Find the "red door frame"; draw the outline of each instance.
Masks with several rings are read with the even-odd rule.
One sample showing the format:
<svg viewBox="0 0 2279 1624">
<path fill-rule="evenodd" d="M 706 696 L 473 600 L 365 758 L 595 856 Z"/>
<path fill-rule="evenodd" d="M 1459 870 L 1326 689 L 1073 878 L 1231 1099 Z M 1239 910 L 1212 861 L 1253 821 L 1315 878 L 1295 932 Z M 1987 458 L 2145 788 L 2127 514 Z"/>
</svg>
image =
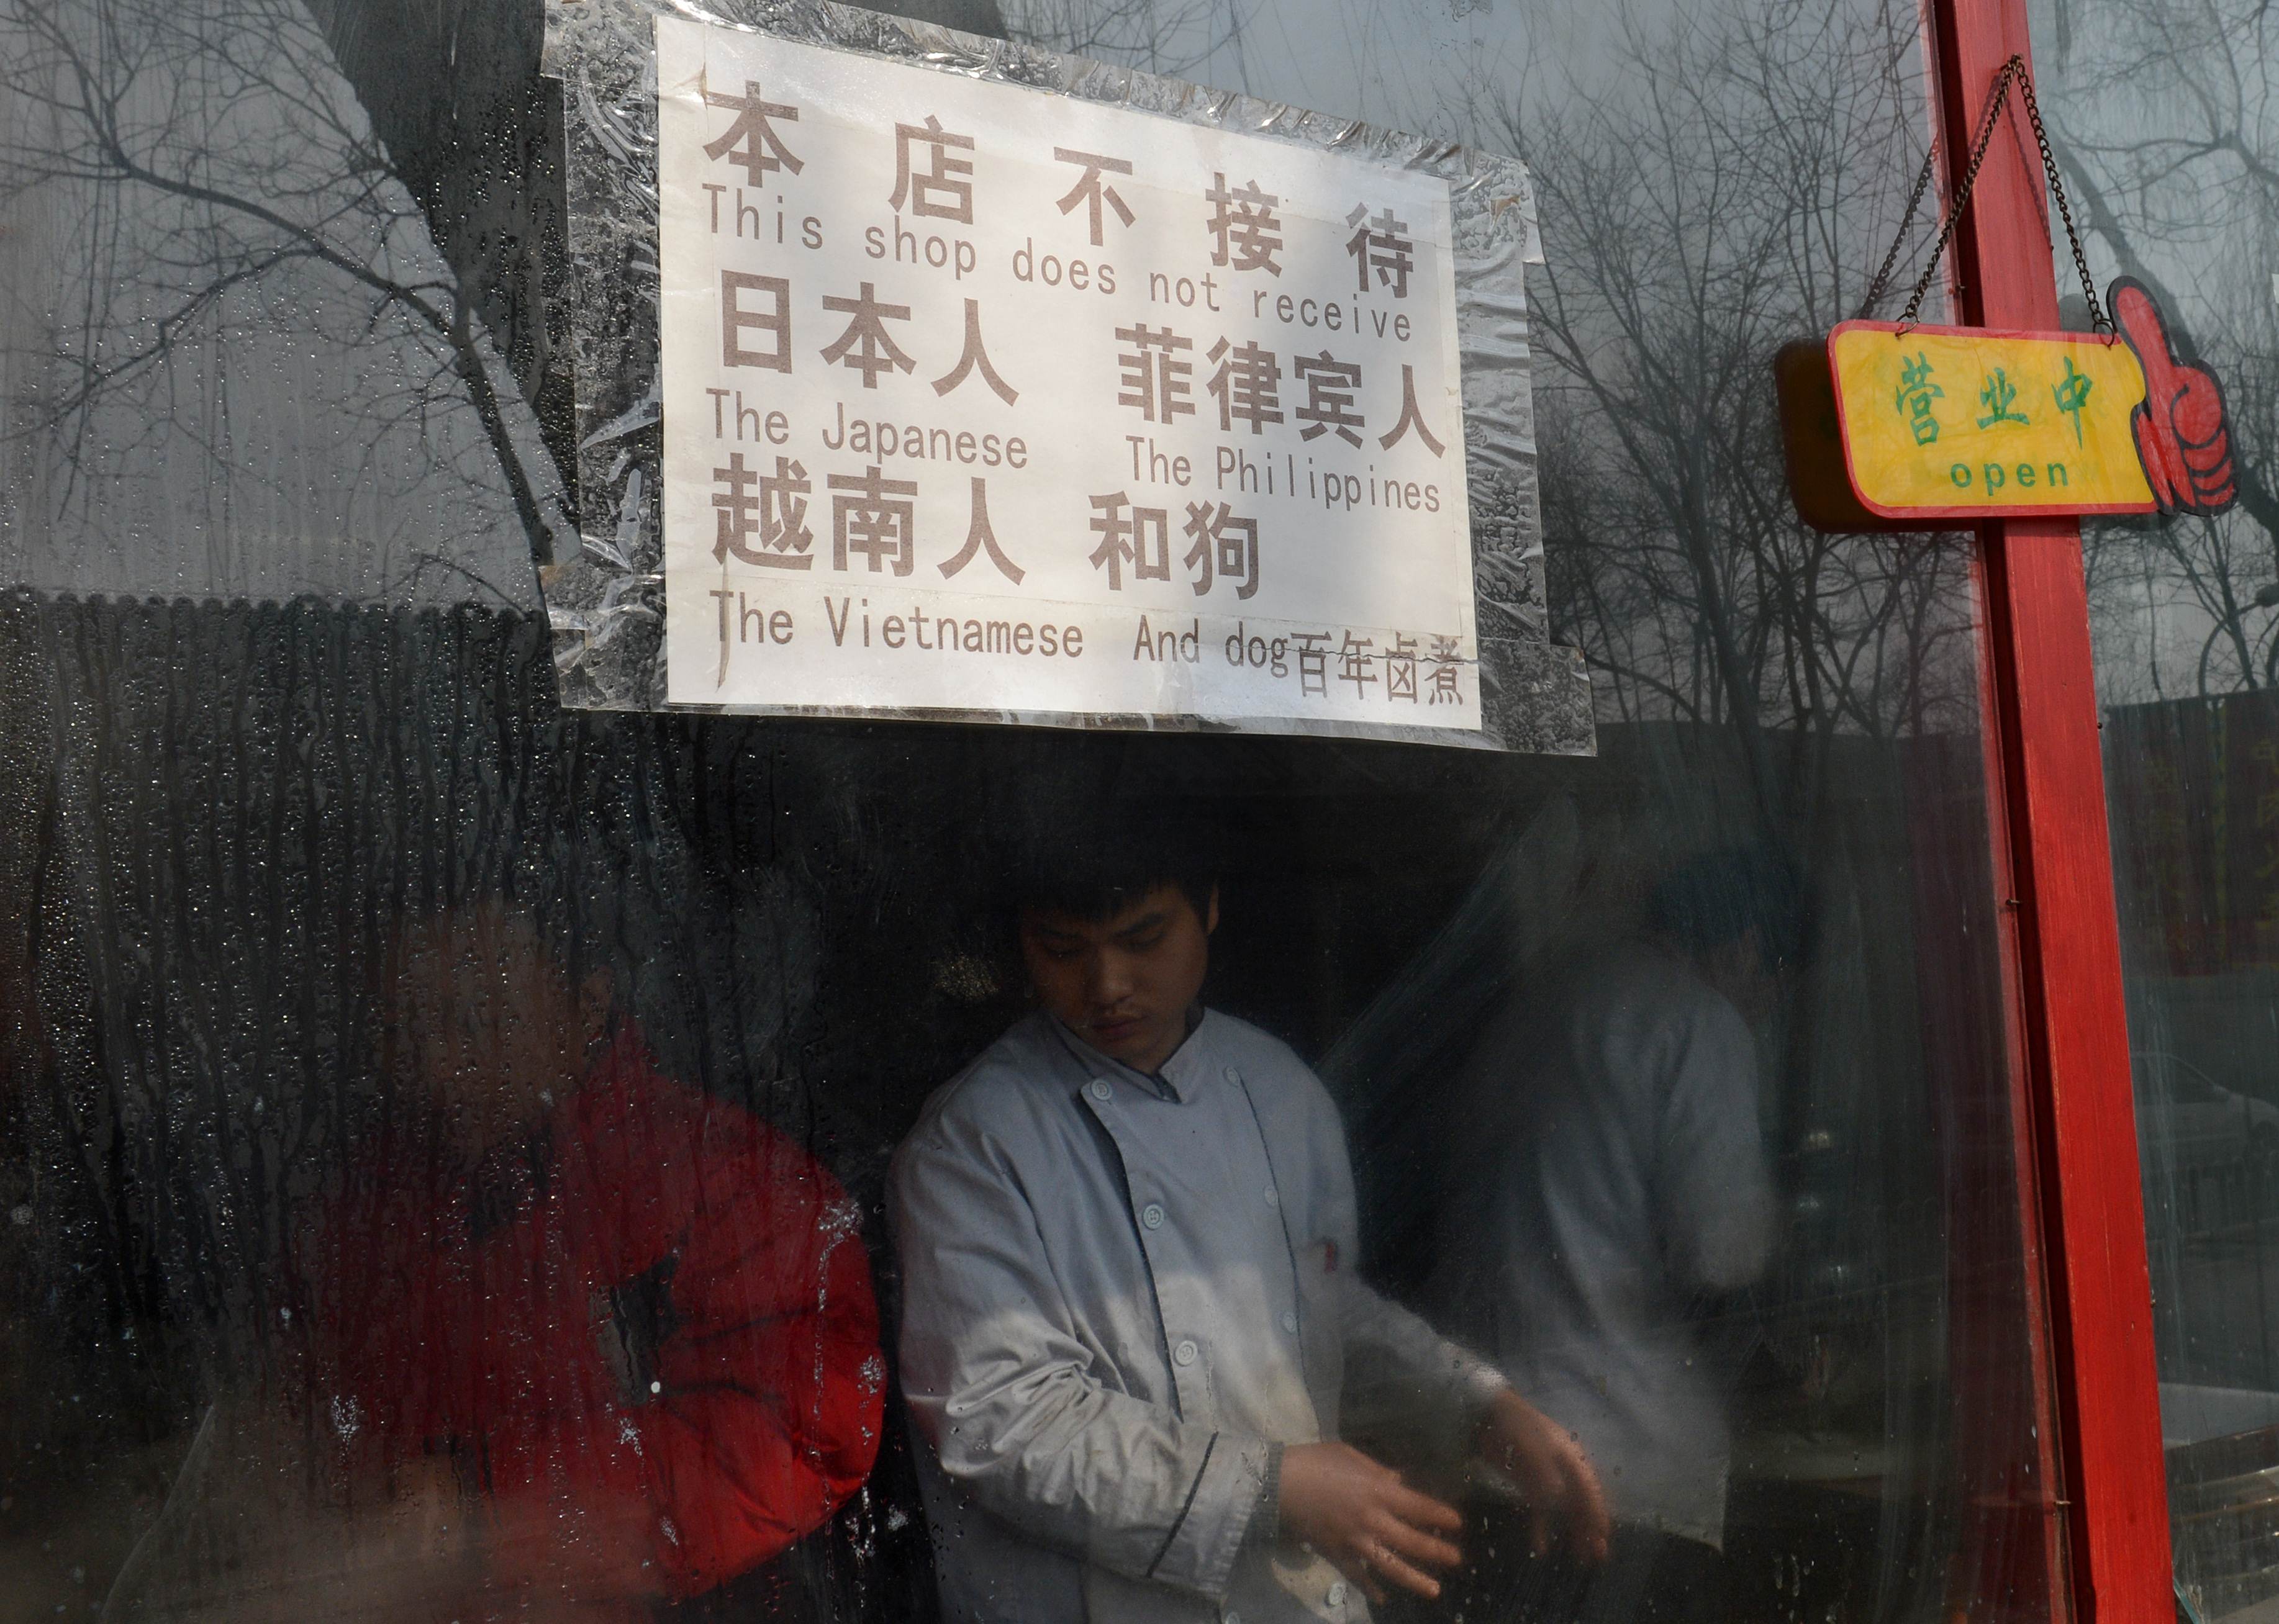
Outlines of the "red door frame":
<svg viewBox="0 0 2279 1624">
<path fill-rule="evenodd" d="M 2074 521 L 2013 518 L 1979 528 L 1991 810 L 2013 1051 L 2022 1083 L 2022 1174 L 2049 1306 L 2069 1589 L 2075 1617 L 2101 1624 L 2172 1624 L 2175 1618 L 2148 1266 L 2080 528 Z M 2054 331 L 2060 319 L 2039 155 L 2014 95 L 1954 241 L 1959 320 L 1969 325 Z M 1952 180 L 2003 64 L 2014 51 L 2030 57 L 2025 0 L 1930 0 L 1937 44 L 1938 130 Z"/>
</svg>

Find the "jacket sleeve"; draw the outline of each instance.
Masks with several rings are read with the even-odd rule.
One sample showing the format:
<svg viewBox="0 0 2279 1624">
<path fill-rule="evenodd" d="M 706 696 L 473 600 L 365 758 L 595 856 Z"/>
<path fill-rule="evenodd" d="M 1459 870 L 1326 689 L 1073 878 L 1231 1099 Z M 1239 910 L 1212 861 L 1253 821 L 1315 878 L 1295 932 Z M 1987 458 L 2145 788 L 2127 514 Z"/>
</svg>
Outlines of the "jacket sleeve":
<svg viewBox="0 0 2279 1624">
<path fill-rule="evenodd" d="M 637 1394 L 612 1424 L 629 1430 L 654 1523 L 653 1557 L 673 1594 L 697 1595 L 761 1564 L 821 1525 L 863 1482 L 874 1460 L 883 1414 L 885 1364 L 858 1212 L 833 1176 L 802 1147 L 740 1108 L 655 1077 L 596 1095 L 581 1129 L 583 1178 L 572 1193 L 594 1225 L 587 1245 L 600 1280 L 619 1283 L 653 1269 L 669 1270 L 650 1395 Z"/>
<path fill-rule="evenodd" d="M 894 1169 L 892 1219 L 902 1274 L 902 1379 L 914 1421 L 948 1478 L 983 1508 L 1035 1542 L 1124 1575 L 1223 1597 L 1268 1472 L 1271 1451 L 1265 1440 L 1221 1432 L 1101 1383 L 1057 1286 L 1016 1158 L 975 1123 L 935 1118 L 902 1147 Z"/>
<path fill-rule="evenodd" d="M 1488 1402 L 1509 1385 L 1495 1367 L 1444 1337 L 1416 1314 L 1382 1296 L 1356 1275 L 1347 1279 L 1339 1297 L 1346 1360 L 1346 1411 L 1348 1430 L 1377 1430 L 1397 1425 L 1421 1432 L 1436 1453 L 1453 1459 L 1468 1452 L 1471 1433 Z"/>
</svg>

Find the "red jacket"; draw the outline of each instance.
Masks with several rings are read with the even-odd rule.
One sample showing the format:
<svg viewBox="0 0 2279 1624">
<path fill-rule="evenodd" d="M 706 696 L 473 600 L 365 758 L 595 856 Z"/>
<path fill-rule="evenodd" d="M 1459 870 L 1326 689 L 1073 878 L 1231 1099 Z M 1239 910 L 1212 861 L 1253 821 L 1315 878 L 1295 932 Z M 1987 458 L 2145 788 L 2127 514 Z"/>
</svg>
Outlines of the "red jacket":
<svg viewBox="0 0 2279 1624">
<path fill-rule="evenodd" d="M 758 1565 L 817 1528 L 861 1485 L 874 1461 L 886 1374 L 858 1210 L 820 1162 L 746 1110 L 691 1092 L 659 1073 L 629 1025 L 572 1097 L 554 1110 L 535 1162 L 519 1153 L 472 1179 L 442 1172 L 416 1133 L 381 1145 L 328 1215 L 303 1263 L 314 1266 L 319 1413 L 356 1459 L 397 1467 L 442 1445 L 479 1474 L 492 1508 L 525 1536 L 490 1541 L 491 1580 L 512 1587 L 574 1568 L 587 1594 L 694 1596 Z M 646 1277 L 667 1282 L 650 1299 L 670 1306 L 634 1394 L 608 1354 L 611 1294 Z M 581 1537 L 580 1516 L 615 1532 Z"/>
</svg>

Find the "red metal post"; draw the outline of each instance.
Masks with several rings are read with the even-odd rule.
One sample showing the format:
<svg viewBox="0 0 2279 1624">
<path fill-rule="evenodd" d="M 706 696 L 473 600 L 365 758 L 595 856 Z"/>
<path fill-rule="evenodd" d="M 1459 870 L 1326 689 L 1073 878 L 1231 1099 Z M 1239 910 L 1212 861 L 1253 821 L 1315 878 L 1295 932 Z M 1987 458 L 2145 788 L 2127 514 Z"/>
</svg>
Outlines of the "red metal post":
<svg viewBox="0 0 2279 1624">
<path fill-rule="evenodd" d="M 2143 1208 L 2086 594 L 2077 524 L 2012 519 L 1982 526 L 1984 628 L 1997 885 L 2003 885 L 2004 949 L 2036 1167 L 2021 1187 L 2039 1200 L 2041 1249 L 2051 1313 L 2074 1613 L 2098 1624 L 2172 1624 L 2175 1615 Z M 2018 98 L 2012 96 L 1955 241 L 1961 322 L 2054 331 L 2059 317 L 2040 163 Z M 1938 25 L 1941 134 L 1953 176 L 2005 60 L 2029 51 L 2025 0 L 1932 0 Z"/>
</svg>

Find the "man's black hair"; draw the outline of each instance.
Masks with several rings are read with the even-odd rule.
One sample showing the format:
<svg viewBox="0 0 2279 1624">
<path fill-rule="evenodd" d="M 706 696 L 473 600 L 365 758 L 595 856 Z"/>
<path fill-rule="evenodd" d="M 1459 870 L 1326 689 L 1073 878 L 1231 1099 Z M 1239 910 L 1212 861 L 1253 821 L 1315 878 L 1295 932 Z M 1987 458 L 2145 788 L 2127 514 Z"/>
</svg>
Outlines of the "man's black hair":
<svg viewBox="0 0 2279 1624">
<path fill-rule="evenodd" d="M 1713 850 L 1687 859 L 1661 878 L 1649 894 L 1645 915 L 1651 929 L 1688 954 L 1706 954 L 1754 931 L 1765 968 L 1773 971 L 1804 961 L 1810 947 L 1809 911 L 1805 885 L 1794 865 L 1779 854 L 1761 846 Z"/>
<path fill-rule="evenodd" d="M 1064 816 L 1032 816 L 1003 856 L 1004 898 L 1014 923 L 1028 910 L 1060 913 L 1094 922 L 1110 919 L 1163 885 L 1175 887 L 1205 919 L 1219 880 L 1222 842 L 1212 819 L 1174 804 L 1146 803 L 1064 809 Z"/>
</svg>

